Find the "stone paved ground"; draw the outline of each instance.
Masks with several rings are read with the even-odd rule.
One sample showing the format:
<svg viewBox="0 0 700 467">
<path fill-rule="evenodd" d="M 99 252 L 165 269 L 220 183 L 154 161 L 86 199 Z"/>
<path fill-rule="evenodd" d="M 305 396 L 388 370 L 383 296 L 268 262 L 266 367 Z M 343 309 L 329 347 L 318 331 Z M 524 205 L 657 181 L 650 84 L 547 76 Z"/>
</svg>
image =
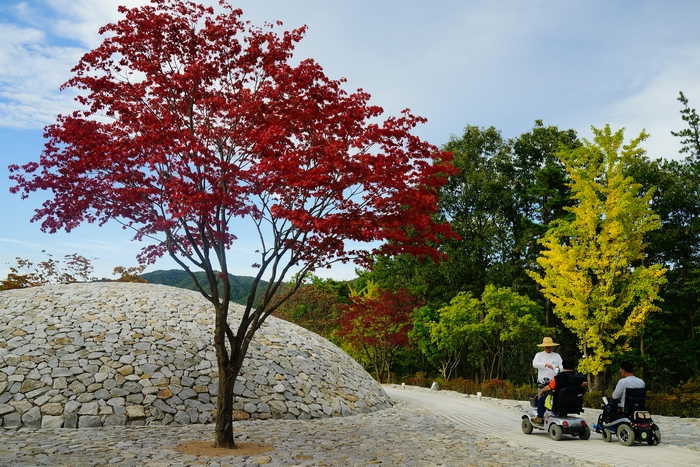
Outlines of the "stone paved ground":
<svg viewBox="0 0 700 467">
<path fill-rule="evenodd" d="M 589 465 L 561 455 L 530 452 L 506 444 L 499 438 L 487 437 L 451 423 L 422 409 L 409 408 L 401 403 L 396 407 L 369 414 L 316 420 L 261 420 L 237 422 L 238 441 L 272 444 L 274 449 L 267 454 L 245 457 L 207 458 L 184 455 L 173 451 L 172 447 L 183 441 L 212 438 L 213 425 L 121 427 L 110 427 L 86 429 L 55 429 L 0 431 L 0 466 L 67 465 L 73 466 L 94 465 L 129 465 L 138 466 L 175 465 L 369 465 L 373 464 L 414 466 L 435 465 L 463 466 L 478 465 Z"/>
<path fill-rule="evenodd" d="M 653 420 L 661 428 L 663 443 L 698 451 L 698 465 L 700 465 L 700 419 L 696 418 L 684 418 L 663 416 L 652 414 Z M 487 403 L 494 404 L 509 408 L 514 408 L 520 410 L 527 410 L 529 404 L 525 402 L 509 400 L 489 399 L 483 399 Z M 597 409 L 586 408 L 585 417 L 592 423 L 595 423 L 601 411 Z"/>
<path fill-rule="evenodd" d="M 528 435 L 521 433 L 519 420 L 523 413 L 522 409 L 526 404 L 517 401 L 479 398 L 450 391 L 432 391 L 422 388 L 387 385 L 385 389 L 393 399 L 406 403 L 408 408 L 420 408 L 446 420 L 457 427 L 501 439 L 510 446 L 518 446 L 523 452 L 563 453 L 582 462 L 603 463 L 618 466 L 681 466 L 700 465 L 700 420 L 652 415 L 661 430 L 662 443 L 656 447 L 644 444 L 626 447 L 617 442 L 604 443 L 600 434 L 592 433 L 589 441 L 566 437 L 560 441 L 553 441 L 546 432 L 537 430 Z M 591 425 L 596 421 L 599 411 L 587 408 L 582 415 Z"/>
</svg>

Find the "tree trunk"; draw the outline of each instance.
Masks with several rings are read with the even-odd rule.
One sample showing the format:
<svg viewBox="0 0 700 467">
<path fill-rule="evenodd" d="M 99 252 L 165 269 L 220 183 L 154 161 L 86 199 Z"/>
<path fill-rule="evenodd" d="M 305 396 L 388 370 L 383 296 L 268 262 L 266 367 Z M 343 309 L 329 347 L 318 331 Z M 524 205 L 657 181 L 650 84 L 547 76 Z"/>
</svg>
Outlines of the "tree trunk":
<svg viewBox="0 0 700 467">
<path fill-rule="evenodd" d="M 218 376 L 217 415 L 215 429 L 215 447 L 234 449 L 235 445 L 233 431 L 233 411 L 234 385 L 242 365 L 243 356 L 239 353 L 243 350 L 239 347 L 240 343 L 237 339 L 236 344 L 230 351 L 226 348 L 226 335 L 228 302 L 215 307 L 216 311 L 216 317 L 214 343 L 217 358 Z"/>
<path fill-rule="evenodd" d="M 235 445 L 233 431 L 233 413 L 234 387 L 238 372 L 233 370 L 230 366 L 219 367 L 218 372 L 218 383 L 217 414 L 215 431 L 216 441 L 216 447 L 227 448 L 234 449 Z"/>
<path fill-rule="evenodd" d="M 601 372 L 594 375 L 594 382 L 593 386 L 595 390 L 600 391 L 604 390 L 605 376 L 605 372 Z"/>
<path fill-rule="evenodd" d="M 592 390 L 594 388 L 591 375 L 589 371 L 586 375 L 587 380 L 588 388 Z M 587 347 L 585 346 L 583 346 L 583 355 L 585 359 L 588 356 Z"/>
</svg>

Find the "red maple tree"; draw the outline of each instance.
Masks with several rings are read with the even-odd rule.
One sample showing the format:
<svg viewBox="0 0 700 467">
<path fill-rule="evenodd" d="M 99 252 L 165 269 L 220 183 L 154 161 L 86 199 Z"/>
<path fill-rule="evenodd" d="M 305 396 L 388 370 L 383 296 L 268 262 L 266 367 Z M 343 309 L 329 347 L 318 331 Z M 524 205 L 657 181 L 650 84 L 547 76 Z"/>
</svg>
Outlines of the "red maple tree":
<svg viewBox="0 0 700 467">
<path fill-rule="evenodd" d="M 400 116 L 381 119 L 384 110 L 369 103 L 370 95 L 365 91 L 345 92 L 343 80 L 331 80 L 313 59 L 293 60 L 293 52 L 307 28 L 279 31 L 280 22 L 257 27 L 242 19 L 242 12 L 222 0 L 217 11 L 189 0 L 151 0 L 149 5 L 130 9 L 119 7 L 124 19 L 101 28 L 103 43 L 83 56 L 64 87 L 77 90 L 77 109 L 45 128 L 46 145 L 39 161 L 11 167 L 12 191 L 25 196 L 44 189 L 53 194 L 33 215 L 45 232 L 68 231 L 82 223 L 117 221 L 135 232 L 135 240 L 151 240 L 138 257 L 146 264 L 167 253 L 190 275 L 193 267 L 205 271 L 210 285 L 204 287 L 191 275 L 203 295 L 212 303 L 216 318 L 214 338 L 219 372 L 216 430 L 216 446 L 234 447 L 232 419 L 234 385 L 253 335 L 272 312 L 296 289 L 277 294 L 290 268 L 295 268 L 300 282 L 306 273 L 339 261 L 364 260 L 370 253 L 382 252 L 436 255 L 433 246 L 441 235 L 452 235 L 447 224 L 434 221 L 438 188 L 453 170 L 449 155 L 410 133 L 424 119 L 404 110 Z M 239 325 L 230 327 L 227 252 L 246 221 L 255 227 L 260 240 L 258 272 Z M 264 277 L 270 284 L 256 303 L 257 283 Z M 386 241 L 372 252 L 365 242 Z"/>
<path fill-rule="evenodd" d="M 418 299 L 404 289 L 394 291 L 383 289 L 377 289 L 368 295 L 355 295 L 350 298 L 351 304 L 346 306 L 340 317 L 338 335 L 346 341 L 353 350 L 357 352 L 373 371 L 376 379 L 381 382 L 387 382 L 390 375 L 391 365 L 399 348 L 408 346 L 409 342 L 408 334 L 413 325 L 411 317 L 413 309 L 421 305 Z"/>
</svg>

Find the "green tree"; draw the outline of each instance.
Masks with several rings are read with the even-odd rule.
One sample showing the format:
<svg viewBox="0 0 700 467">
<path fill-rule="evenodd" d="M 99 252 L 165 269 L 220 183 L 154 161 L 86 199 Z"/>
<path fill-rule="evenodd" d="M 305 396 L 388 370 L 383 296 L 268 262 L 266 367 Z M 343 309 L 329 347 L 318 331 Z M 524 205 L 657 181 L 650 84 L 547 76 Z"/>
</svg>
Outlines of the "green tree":
<svg viewBox="0 0 700 467">
<path fill-rule="evenodd" d="M 653 369 L 644 373 L 644 378 L 655 387 L 668 387 L 689 379 L 700 372 L 700 316 L 700 160 L 698 156 L 698 117 L 694 109 L 690 108 L 687 98 L 681 93 L 678 100 L 684 105 L 680 115 L 686 123 L 687 128 L 672 133 L 681 139 L 683 152 L 689 155 L 683 160 L 652 160 L 641 158 L 630 166 L 629 174 L 647 190 L 655 186 L 651 207 L 660 217 L 662 227 L 648 234 L 648 246 L 646 250 L 649 262 L 662 264 L 668 269 L 666 276 L 668 281 L 661 291 L 663 302 L 661 313 L 654 313 L 640 335 L 636 338 L 631 352 L 642 364 L 640 370 Z"/>
<path fill-rule="evenodd" d="M 472 296 L 470 292 L 459 294 L 452 299 L 449 304 L 437 310 L 430 310 L 425 307 L 420 308 L 414 316 L 414 327 L 410 335 L 418 345 L 419 349 L 436 365 L 444 379 L 449 379 L 455 370 L 462 362 L 468 350 L 472 350 L 472 361 L 481 364 L 481 355 L 476 348 L 469 348 L 470 343 L 478 345 L 477 336 L 483 315 L 480 301 Z"/>
<path fill-rule="evenodd" d="M 659 264 L 645 265 L 645 235 L 660 227 L 659 216 L 649 208 L 653 190 L 645 191 L 627 174 L 629 166 L 644 155 L 640 144 L 647 136 L 643 133 L 623 147 L 624 130 L 613 132 L 608 125 L 601 129 L 593 128 L 594 140 L 577 149 L 561 152 L 560 157 L 569 175 L 574 207 L 567 208 L 572 218 L 555 220 L 541 242 L 544 249 L 538 260 L 543 272 L 530 272 L 531 277 L 542 287 L 542 292 L 554 305 L 554 311 L 576 336 L 584 357 L 578 368 L 586 373 L 599 374 L 611 363 L 612 357 L 628 347 L 630 339 L 640 332 L 651 313 L 660 309 L 656 304 L 666 269 Z"/>
<path fill-rule="evenodd" d="M 447 300 L 459 291 L 469 291 L 478 296 L 489 282 L 496 282 L 500 275 L 491 278 L 491 273 L 497 265 L 504 263 L 513 244 L 511 231 L 508 227 L 504 207 L 510 204 L 509 182 L 499 170 L 500 161 L 509 159 L 510 144 L 502 138 L 499 131 L 492 127 L 482 129 L 475 126 L 467 126 L 461 138 L 454 138 L 443 148 L 453 153 L 453 163 L 459 169 L 458 173 L 450 177 L 440 192 L 440 212 L 450 223 L 453 229 L 462 238 L 445 242 L 444 249 L 449 259 L 441 265 L 441 278 L 450 286 L 451 292 Z"/>
<path fill-rule="evenodd" d="M 526 297 L 518 294 L 509 288 L 500 288 L 488 283 L 480 298 L 476 298 L 469 292 L 458 293 L 448 304 L 434 311 L 425 306 L 414 313 L 414 327 L 411 333 L 412 342 L 435 363 L 443 377 L 448 379 L 458 367 L 466 368 L 478 379 L 487 379 L 507 377 L 521 381 L 527 379 L 532 348 L 544 330 L 540 322 L 542 309 L 538 304 Z"/>
<path fill-rule="evenodd" d="M 511 202 L 506 214 L 513 239 L 513 247 L 509 257 L 512 281 L 508 284 L 521 293 L 536 297 L 535 285 L 525 271 L 536 266 L 536 260 L 541 250 L 541 246 L 538 242 L 546 232 L 548 224 L 566 214 L 565 208 L 571 205 L 570 192 L 567 175 L 561 162 L 556 155 L 559 151 L 575 149 L 581 145 L 574 129 L 562 130 L 555 126 L 545 126 L 541 120 L 537 120 L 532 130 L 513 139 L 511 143 L 512 153 L 508 161 L 500 168 L 511 187 Z M 549 304 L 545 302 L 545 320 L 548 325 L 551 321 Z"/>
<path fill-rule="evenodd" d="M 681 153 L 686 153 L 691 160 L 700 163 L 700 117 L 694 108 L 690 107 L 689 101 L 683 92 L 679 92 L 678 101 L 682 104 L 681 117 L 687 124 L 686 128 L 676 131 L 670 131 L 673 135 L 681 138 Z"/>
</svg>

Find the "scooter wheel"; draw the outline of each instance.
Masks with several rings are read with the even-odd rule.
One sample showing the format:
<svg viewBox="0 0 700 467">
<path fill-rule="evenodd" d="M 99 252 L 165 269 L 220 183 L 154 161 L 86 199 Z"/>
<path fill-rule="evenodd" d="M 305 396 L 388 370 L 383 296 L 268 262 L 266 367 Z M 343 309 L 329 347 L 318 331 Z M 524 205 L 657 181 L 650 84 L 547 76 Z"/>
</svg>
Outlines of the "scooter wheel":
<svg viewBox="0 0 700 467">
<path fill-rule="evenodd" d="M 521 428 L 523 433 L 526 434 L 531 434 L 533 430 L 533 426 L 529 418 L 523 418 L 521 424 Z"/>
<path fill-rule="evenodd" d="M 649 439 L 648 444 L 653 445 L 658 445 L 661 441 L 661 437 L 660 430 L 656 429 L 655 428 L 652 432 L 652 437 Z"/>
<path fill-rule="evenodd" d="M 589 427 L 587 426 L 581 431 L 580 431 L 578 435 L 580 439 L 584 440 L 588 440 L 589 439 L 591 435 L 591 431 Z"/>
<path fill-rule="evenodd" d="M 551 424 L 549 430 L 550 437 L 554 440 L 557 441 L 561 440 L 563 432 L 562 428 L 558 425 L 555 424 Z"/>
<path fill-rule="evenodd" d="M 612 442 L 613 438 L 612 440 L 613 433 L 610 431 L 606 429 L 603 429 L 602 432 L 603 440 L 606 442 Z"/>
<path fill-rule="evenodd" d="M 635 441 L 635 433 L 631 426 L 625 423 L 623 423 L 618 426 L 617 435 L 621 443 L 626 446 L 631 446 Z"/>
</svg>

